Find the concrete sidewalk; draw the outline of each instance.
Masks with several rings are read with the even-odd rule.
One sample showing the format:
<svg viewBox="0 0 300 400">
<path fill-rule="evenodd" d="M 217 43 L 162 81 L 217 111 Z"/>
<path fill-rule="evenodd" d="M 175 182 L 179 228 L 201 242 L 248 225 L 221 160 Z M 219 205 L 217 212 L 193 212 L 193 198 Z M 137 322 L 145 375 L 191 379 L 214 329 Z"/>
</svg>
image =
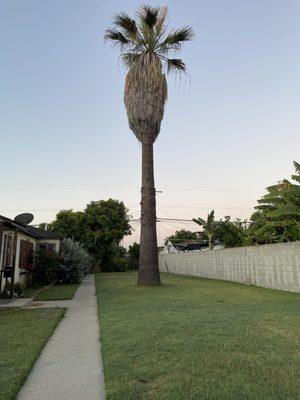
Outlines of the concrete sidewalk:
<svg viewBox="0 0 300 400">
<path fill-rule="evenodd" d="M 5 299 L 8 301 L 0 301 L 0 308 L 20 308 L 26 307 L 32 304 L 33 303 L 33 299 L 31 298 L 18 298 L 16 299 Z"/>
<path fill-rule="evenodd" d="M 23 387 L 17 396 L 17 400 L 105 400 L 104 381 L 99 339 L 99 326 L 97 308 L 97 301 L 95 293 L 95 281 L 93 275 L 88 275 L 76 292 L 72 301 L 36 302 L 31 306 L 42 307 L 56 306 L 68 308 L 65 316 L 46 345 Z"/>
</svg>

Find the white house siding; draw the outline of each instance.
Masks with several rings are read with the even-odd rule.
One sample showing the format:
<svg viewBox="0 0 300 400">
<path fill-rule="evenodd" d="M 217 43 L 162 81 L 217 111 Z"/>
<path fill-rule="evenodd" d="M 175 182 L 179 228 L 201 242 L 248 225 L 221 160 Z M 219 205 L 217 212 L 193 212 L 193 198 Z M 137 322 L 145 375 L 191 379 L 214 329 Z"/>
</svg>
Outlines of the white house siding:
<svg viewBox="0 0 300 400">
<path fill-rule="evenodd" d="M 161 272 L 165 272 L 195 276 L 206 278 L 232 281 L 260 286 L 268 288 L 277 289 L 296 292 L 300 292 L 300 242 L 295 242 L 291 243 L 287 243 L 257 246 L 247 247 L 231 248 L 213 251 L 190 252 L 174 254 L 159 254 L 159 267 Z"/>
</svg>

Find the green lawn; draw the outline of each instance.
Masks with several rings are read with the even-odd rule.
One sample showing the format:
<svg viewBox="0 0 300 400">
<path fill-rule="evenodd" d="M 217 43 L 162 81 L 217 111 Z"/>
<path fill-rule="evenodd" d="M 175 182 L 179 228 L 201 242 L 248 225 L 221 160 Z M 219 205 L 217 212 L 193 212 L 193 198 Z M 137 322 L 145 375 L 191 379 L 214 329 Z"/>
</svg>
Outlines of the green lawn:
<svg viewBox="0 0 300 400">
<path fill-rule="evenodd" d="M 57 300 L 68 300 L 72 299 L 74 295 L 80 284 L 79 283 L 76 283 L 72 284 L 58 284 L 51 286 L 37 294 L 38 295 L 33 298 L 38 301 Z M 25 297 L 28 297 L 27 296 L 31 297 L 37 289 L 33 289 L 35 290 L 28 288 L 30 289 L 25 289 Z"/>
<path fill-rule="evenodd" d="M 45 286 L 40 285 L 34 288 L 35 287 L 29 287 L 24 289 L 24 297 L 27 298 L 33 297 L 36 292 L 45 287 Z"/>
<path fill-rule="evenodd" d="M 100 320 L 101 338 L 107 396 L 107 400 L 271 400 L 300 400 L 300 295 L 227 282 L 172 275 L 162 275 L 163 286 L 150 288 L 136 287 L 136 273 L 113 273 L 109 274 L 97 274 L 96 278 Z"/>
<path fill-rule="evenodd" d="M 19 390 L 32 368 L 34 362 L 57 325 L 64 313 L 64 309 L 37 309 L 33 310 L 15 309 L 0 309 L 0 400 L 14 400 Z"/>
</svg>

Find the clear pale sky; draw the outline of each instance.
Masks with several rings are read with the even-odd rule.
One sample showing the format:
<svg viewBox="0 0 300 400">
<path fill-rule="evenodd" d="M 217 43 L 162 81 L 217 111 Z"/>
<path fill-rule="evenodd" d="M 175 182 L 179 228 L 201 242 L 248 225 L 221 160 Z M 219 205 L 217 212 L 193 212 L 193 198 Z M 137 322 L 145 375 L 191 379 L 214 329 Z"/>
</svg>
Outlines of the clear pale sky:
<svg viewBox="0 0 300 400">
<path fill-rule="evenodd" d="M 213 208 L 218 216 L 249 217 L 257 200 L 264 192 L 264 188 L 293 173 L 292 161 L 300 159 L 300 0 L 197 0 L 189 1 L 175 0 L 169 2 L 157 1 L 152 5 L 168 5 L 170 14 L 170 28 L 190 24 L 196 32 L 196 39 L 185 47 L 182 57 L 187 62 L 188 76 L 180 79 L 173 76 L 168 76 L 169 96 L 161 132 L 155 146 L 156 189 L 164 191 L 158 197 L 158 216 L 181 218 L 204 217 Z M 12 217 L 21 212 L 33 212 L 36 223 L 52 220 L 59 209 L 82 210 L 88 202 L 112 197 L 124 201 L 134 218 L 139 216 L 140 179 L 141 156 L 139 143 L 129 129 L 123 101 L 124 69 L 118 60 L 118 51 L 103 42 L 103 33 L 117 11 L 127 11 L 131 16 L 142 3 L 138 1 L 71 0 L 0 0 L 0 196 L 0 213 Z M 158 231 L 160 239 L 176 229 L 196 226 L 170 222 L 159 225 Z M 139 239 L 137 230 L 129 241 Z"/>
</svg>

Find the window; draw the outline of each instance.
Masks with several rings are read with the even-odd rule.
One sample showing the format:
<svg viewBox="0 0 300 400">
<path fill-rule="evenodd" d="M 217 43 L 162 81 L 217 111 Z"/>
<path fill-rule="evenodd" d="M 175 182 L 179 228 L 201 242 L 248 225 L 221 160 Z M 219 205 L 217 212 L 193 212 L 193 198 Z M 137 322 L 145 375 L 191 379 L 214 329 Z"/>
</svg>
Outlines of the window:
<svg viewBox="0 0 300 400">
<path fill-rule="evenodd" d="M 24 269 L 31 270 L 33 265 L 33 243 L 28 240 L 21 240 L 20 243 L 20 249 L 19 264 L 19 268 Z"/>
<path fill-rule="evenodd" d="M 56 250 L 56 244 L 54 243 L 39 243 L 38 246 L 39 249 L 48 251 L 53 252 Z"/>
</svg>

